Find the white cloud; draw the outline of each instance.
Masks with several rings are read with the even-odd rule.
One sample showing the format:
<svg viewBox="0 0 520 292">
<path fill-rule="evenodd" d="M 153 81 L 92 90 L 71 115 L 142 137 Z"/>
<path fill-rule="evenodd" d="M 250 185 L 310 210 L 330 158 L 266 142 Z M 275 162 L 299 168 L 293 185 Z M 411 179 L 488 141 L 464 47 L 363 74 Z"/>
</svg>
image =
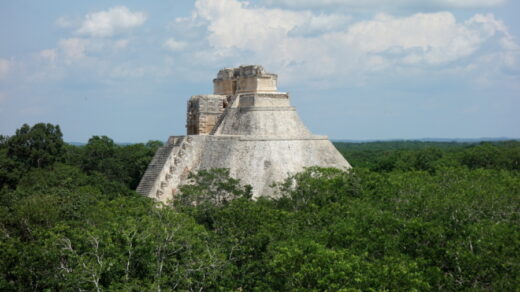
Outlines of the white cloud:
<svg viewBox="0 0 520 292">
<path fill-rule="evenodd" d="M 434 5 L 436 5 L 446 7 L 455 7 L 453 8 L 462 7 L 489 7 L 496 6 L 504 4 L 508 0 L 430 0 L 430 2 Z M 415 2 L 417 3 L 421 3 L 421 1 L 416 0 Z"/>
<path fill-rule="evenodd" d="M 75 19 L 68 16 L 63 16 L 56 19 L 55 23 L 58 27 L 65 28 L 70 28 L 75 27 L 81 23 L 81 20 L 79 19 Z"/>
<path fill-rule="evenodd" d="M 66 16 L 60 17 L 55 22 L 57 26 L 64 28 L 71 28 L 76 27 L 75 36 L 67 37 L 59 40 L 55 48 L 43 50 L 38 53 L 39 58 L 46 61 L 45 68 L 32 75 L 35 80 L 45 79 L 45 75 L 47 75 L 51 78 L 62 78 L 67 75 L 67 71 L 76 68 L 99 68 L 99 64 L 104 63 L 112 63 L 112 58 L 120 56 L 122 50 L 128 47 L 132 38 L 115 37 L 105 38 L 141 25 L 145 22 L 146 18 L 145 14 L 141 12 L 133 12 L 123 6 L 117 6 L 106 10 L 88 14 L 83 19 L 77 19 Z M 110 70 L 98 69 L 105 72 Z M 49 74 L 42 74 L 42 72 L 46 72 Z M 80 33 L 81 37 L 77 36 Z"/>
<path fill-rule="evenodd" d="M 200 50 L 193 53 L 196 58 L 216 63 L 228 62 L 245 63 L 258 62 L 286 76 L 335 78 L 345 80 L 345 76 L 357 78 L 365 73 L 392 69 L 397 66 L 435 67 L 440 65 L 457 67 L 462 66 L 468 68 L 486 53 L 499 54 L 493 57 L 494 62 L 516 66 L 518 55 L 518 45 L 509 34 L 505 25 L 490 14 L 484 15 L 478 14 L 463 22 L 459 22 L 451 12 L 430 13 L 420 13 L 405 17 L 394 17 L 387 14 L 379 14 L 370 20 L 349 23 L 348 17 L 341 19 L 333 14 L 315 14 L 309 11 L 294 11 L 272 8 L 258 8 L 236 0 L 198 0 L 191 18 L 182 19 L 178 24 L 203 23 L 202 29 L 206 31 L 206 38 L 209 45 L 200 45 Z"/>
<path fill-rule="evenodd" d="M 110 73 L 109 74 L 110 77 L 115 78 L 138 78 L 142 77 L 148 72 L 147 68 L 143 67 L 138 67 L 125 65 L 121 65 L 112 69 Z"/>
<path fill-rule="evenodd" d="M 12 63 L 8 60 L 4 59 L 0 59 L 0 79 L 2 79 L 6 78 L 10 70 L 11 64 Z"/>
<path fill-rule="evenodd" d="M 195 5 L 196 9 L 195 16 L 191 21 L 197 23 L 202 19 L 206 22 L 209 43 L 221 51 L 216 53 L 225 54 L 224 49 L 239 49 L 257 51 L 266 51 L 276 48 L 279 44 L 299 38 L 308 33 L 316 35 L 337 30 L 339 24 L 345 24 L 350 17 L 331 14 L 327 15 L 322 14 L 316 15 L 308 11 L 293 11 L 277 9 L 249 8 L 246 3 L 233 0 L 224 0 L 220 1 L 210 0 L 198 0 Z"/>
<path fill-rule="evenodd" d="M 40 51 L 39 56 L 48 61 L 53 62 L 55 61 L 57 56 L 57 52 L 56 49 L 46 49 L 48 50 L 44 50 Z"/>
<path fill-rule="evenodd" d="M 164 46 L 168 49 L 172 51 L 178 51 L 182 50 L 187 46 L 187 42 L 175 40 L 174 38 L 171 38 L 166 41 L 165 40 Z"/>
<path fill-rule="evenodd" d="M 478 49 L 480 45 L 489 35 L 493 35 L 496 30 L 492 32 L 486 31 L 487 22 L 483 22 L 484 27 L 476 27 L 472 29 L 470 24 L 474 22 L 473 17 L 467 24 L 458 24 L 452 13 L 444 12 L 442 13 L 418 14 L 404 18 L 395 18 L 385 15 L 381 15 L 370 21 L 360 22 L 352 25 L 342 37 L 346 45 L 356 47 L 367 54 L 387 54 L 394 55 L 389 57 L 395 60 L 402 56 L 403 62 L 409 64 L 421 62 L 436 64 L 453 61 L 470 55 Z"/>
<path fill-rule="evenodd" d="M 63 39 L 59 41 L 59 46 L 61 50 L 64 54 L 66 58 L 70 61 L 82 59 L 86 56 L 86 50 L 88 43 L 89 45 L 89 40 L 78 38 L 70 38 L 68 39 Z"/>
<path fill-rule="evenodd" d="M 109 57 L 119 53 L 119 51 L 126 48 L 131 41 L 128 39 L 113 40 L 84 38 L 71 37 L 73 38 L 60 39 L 56 48 L 43 50 L 38 53 L 38 56 L 42 59 L 48 62 L 53 66 L 79 64 L 78 62 L 83 61 L 90 63 L 105 56 Z"/>
<path fill-rule="evenodd" d="M 390 0 L 337 0 L 265 0 L 264 3 L 275 6 L 281 6 L 300 9 L 315 8 L 321 8 L 341 7 L 366 9 L 375 8 L 379 9 L 394 8 L 464 8 L 487 7 L 497 6 L 505 3 L 508 0 Z"/>
<path fill-rule="evenodd" d="M 87 35 L 95 37 L 108 37 L 120 32 L 126 30 L 140 26 L 146 21 L 146 15 L 142 12 L 133 12 L 124 6 L 116 6 L 105 11 L 101 11 L 89 14 L 87 14 L 81 26 L 77 31 L 78 34 Z"/>
<path fill-rule="evenodd" d="M 130 40 L 128 39 L 122 39 L 114 42 L 113 47 L 116 49 L 123 49 L 127 47 L 130 42 Z"/>
<path fill-rule="evenodd" d="M 306 13 L 304 20 L 304 22 L 300 24 L 290 31 L 292 36 L 301 35 L 310 35 L 333 31 L 341 30 L 347 25 L 351 18 L 345 15 L 337 14 L 323 14 L 315 15 Z"/>
</svg>

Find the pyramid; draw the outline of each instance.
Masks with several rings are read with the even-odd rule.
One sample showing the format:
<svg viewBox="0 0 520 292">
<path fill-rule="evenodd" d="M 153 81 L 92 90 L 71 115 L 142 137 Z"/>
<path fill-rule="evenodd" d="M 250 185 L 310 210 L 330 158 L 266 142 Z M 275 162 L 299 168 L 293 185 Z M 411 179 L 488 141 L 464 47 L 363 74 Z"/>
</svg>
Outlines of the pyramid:
<svg viewBox="0 0 520 292">
<path fill-rule="evenodd" d="M 170 136 L 166 145 L 158 149 L 141 180 L 136 192 L 163 202 L 174 199 L 179 190 L 179 186 L 188 182 L 188 173 L 217 168 L 229 169 L 231 177 L 239 179 L 242 183 L 252 185 L 253 198 L 273 195 L 272 183 L 282 181 L 290 175 L 303 171 L 305 167 L 316 166 L 349 169 L 350 165 L 325 136 L 314 135 L 307 129 L 290 103 L 289 93 L 277 92 L 277 75 L 265 72 L 262 66 L 248 65 L 235 68 L 226 68 L 219 71 L 214 83 L 214 94 L 193 96 L 188 100 L 187 115 L 187 136 Z"/>
</svg>

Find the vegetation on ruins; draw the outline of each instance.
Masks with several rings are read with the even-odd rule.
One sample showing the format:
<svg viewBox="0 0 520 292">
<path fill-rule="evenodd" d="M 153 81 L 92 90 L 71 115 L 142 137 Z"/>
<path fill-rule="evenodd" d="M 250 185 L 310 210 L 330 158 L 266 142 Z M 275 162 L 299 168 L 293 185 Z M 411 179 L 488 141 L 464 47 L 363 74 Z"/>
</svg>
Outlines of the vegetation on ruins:
<svg viewBox="0 0 520 292">
<path fill-rule="evenodd" d="M 169 207 L 157 208 L 155 202 L 133 191 L 160 142 L 151 141 L 146 144 L 118 145 L 108 137 L 93 136 L 85 146 L 74 146 L 64 143 L 59 125 L 37 124 L 33 126 L 24 125 L 11 137 L 0 136 L 0 291 L 67 291 L 71 290 L 104 291 L 214 291 L 375 291 L 482 290 L 515 291 L 520 287 L 520 141 L 485 143 L 382 142 L 366 143 L 336 143 L 337 147 L 355 167 L 348 173 L 334 169 L 310 168 L 276 185 L 280 198 L 251 200 L 251 189 L 230 177 L 226 170 L 205 171 L 192 176 L 193 184 L 182 187 L 182 195 Z"/>
</svg>

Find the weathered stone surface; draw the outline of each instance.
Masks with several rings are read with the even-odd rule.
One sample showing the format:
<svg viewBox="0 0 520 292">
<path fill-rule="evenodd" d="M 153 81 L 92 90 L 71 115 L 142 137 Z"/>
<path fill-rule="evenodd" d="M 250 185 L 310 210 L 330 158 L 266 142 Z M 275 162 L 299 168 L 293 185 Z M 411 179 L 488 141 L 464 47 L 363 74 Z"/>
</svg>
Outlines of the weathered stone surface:
<svg viewBox="0 0 520 292">
<path fill-rule="evenodd" d="M 248 65 L 246 66 L 241 66 L 237 68 L 226 68 L 219 71 L 216 79 L 213 80 L 214 86 L 214 94 L 225 95 L 231 96 L 240 93 L 265 92 L 276 92 L 277 88 L 277 75 L 265 72 L 262 66 L 256 65 Z"/>
<path fill-rule="evenodd" d="M 164 202 L 175 198 L 179 185 L 186 183 L 188 173 L 203 169 L 228 168 L 232 176 L 253 187 L 254 197 L 272 195 L 273 191 L 270 186 L 275 182 L 281 181 L 289 175 L 302 171 L 306 167 L 314 166 L 333 167 L 344 169 L 350 168 L 349 164 L 325 136 L 312 135 L 302 122 L 294 108 L 290 104 L 290 99 L 288 93 L 276 92 L 277 75 L 266 73 L 260 65 L 235 67 L 220 70 L 214 82 L 215 95 L 198 95 L 191 98 L 188 103 L 188 115 L 187 119 L 188 137 L 171 136 L 166 146 L 159 149 L 142 179 L 137 191 L 142 194 Z"/>
<path fill-rule="evenodd" d="M 188 135 L 209 134 L 217 122 L 219 117 L 224 111 L 224 110 L 227 105 L 227 96 L 223 95 L 195 95 L 197 96 L 192 96 L 188 102 L 187 117 L 187 122 L 186 126 Z"/>
</svg>

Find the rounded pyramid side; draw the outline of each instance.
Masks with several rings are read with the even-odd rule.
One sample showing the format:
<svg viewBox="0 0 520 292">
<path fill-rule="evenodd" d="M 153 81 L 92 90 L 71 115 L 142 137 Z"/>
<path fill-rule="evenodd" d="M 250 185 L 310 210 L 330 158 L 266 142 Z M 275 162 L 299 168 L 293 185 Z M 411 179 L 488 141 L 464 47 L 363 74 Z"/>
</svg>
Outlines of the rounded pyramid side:
<svg viewBox="0 0 520 292">
<path fill-rule="evenodd" d="M 302 171 L 307 167 L 315 166 L 330 167 L 346 170 L 352 167 L 326 137 L 318 136 L 303 138 L 278 138 L 280 139 L 243 136 L 239 137 L 216 137 L 208 139 L 204 147 L 198 169 L 229 168 L 231 176 L 241 180 L 242 184 L 250 184 L 253 188 L 254 197 L 273 195 L 274 191 L 271 187 L 272 183 L 280 182 L 289 176 Z"/>
<path fill-rule="evenodd" d="M 287 93 L 266 94 L 257 93 L 259 94 L 240 95 L 232 108 L 229 108 L 224 118 L 217 131 L 218 135 L 235 135 L 258 136 L 291 137 L 307 137 L 311 135 L 310 131 L 304 125 L 294 107 L 290 105 L 289 98 Z"/>
</svg>

